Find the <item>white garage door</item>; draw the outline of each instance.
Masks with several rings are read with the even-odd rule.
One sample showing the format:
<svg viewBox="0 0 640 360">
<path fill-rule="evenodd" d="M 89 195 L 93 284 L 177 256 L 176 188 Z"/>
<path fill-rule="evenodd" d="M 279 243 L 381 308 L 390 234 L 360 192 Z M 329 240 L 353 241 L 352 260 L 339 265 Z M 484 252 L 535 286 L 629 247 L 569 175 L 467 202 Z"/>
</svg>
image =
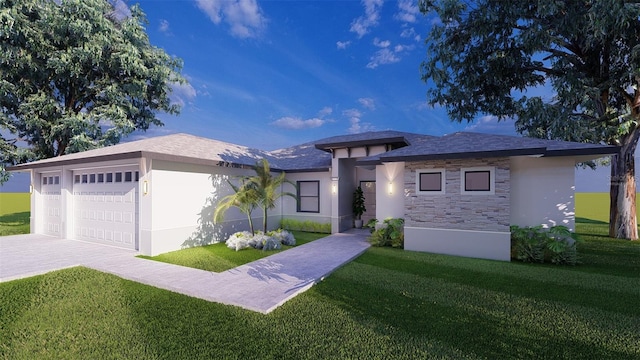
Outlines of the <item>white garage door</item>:
<svg viewBox="0 0 640 360">
<path fill-rule="evenodd" d="M 94 169 L 74 171 L 73 199 L 74 197 L 74 235 L 75 239 L 106 244 L 133 249 L 137 249 L 138 210 L 138 183 L 139 175 L 137 167 L 119 167 L 115 168 Z"/>
<path fill-rule="evenodd" d="M 44 234 L 56 236 L 60 236 L 61 218 L 61 196 L 60 173 L 45 173 L 41 174 L 41 192 L 43 211 L 43 230 Z"/>
</svg>

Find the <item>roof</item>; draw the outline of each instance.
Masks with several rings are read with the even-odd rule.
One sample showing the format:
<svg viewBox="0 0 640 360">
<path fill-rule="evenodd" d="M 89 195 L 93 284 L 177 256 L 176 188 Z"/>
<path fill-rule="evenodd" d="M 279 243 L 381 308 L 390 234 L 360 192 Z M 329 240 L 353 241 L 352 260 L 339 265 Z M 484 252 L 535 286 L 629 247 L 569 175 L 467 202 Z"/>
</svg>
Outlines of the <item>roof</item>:
<svg viewBox="0 0 640 360">
<path fill-rule="evenodd" d="M 530 156 L 569 156 L 592 155 L 609 155 L 617 152 L 619 147 L 607 145 L 560 141 L 501 135 L 466 132 L 459 132 L 435 138 L 418 138 L 411 145 L 374 156 L 361 159 L 358 163 L 365 164 L 374 164 L 382 162 L 405 161 L 411 161 L 489 157 Z"/>
<path fill-rule="evenodd" d="M 115 145 L 9 167 L 8 170 L 15 171 L 61 165 L 85 164 L 89 162 L 108 161 L 112 160 L 146 158 L 214 166 L 253 166 L 259 159 L 266 158 L 274 170 L 293 172 L 326 171 L 331 167 L 331 150 L 337 148 L 377 145 L 392 145 L 392 150 L 378 155 L 359 159 L 357 163 L 362 165 L 379 164 L 383 162 L 487 157 L 528 156 L 571 156 L 590 155 L 594 156 L 614 154 L 619 150 L 616 146 L 558 141 L 500 135 L 460 132 L 440 137 L 394 131 L 381 131 L 330 137 L 312 142 L 273 151 L 266 151 L 206 138 L 185 134 L 175 134 L 122 143 Z"/>
</svg>

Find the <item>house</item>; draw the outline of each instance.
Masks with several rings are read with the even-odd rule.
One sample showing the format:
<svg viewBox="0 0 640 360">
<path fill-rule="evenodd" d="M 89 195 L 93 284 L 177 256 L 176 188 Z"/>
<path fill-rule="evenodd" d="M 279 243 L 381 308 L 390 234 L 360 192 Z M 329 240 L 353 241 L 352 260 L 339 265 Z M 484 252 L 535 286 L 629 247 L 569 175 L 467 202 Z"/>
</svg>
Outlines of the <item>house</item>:
<svg viewBox="0 0 640 360">
<path fill-rule="evenodd" d="M 613 154 L 618 148 L 610 146 L 463 132 L 439 137 L 395 131 L 380 131 L 332 137 L 276 151 L 265 151 L 185 134 L 161 136 L 14 166 L 8 170 L 31 172 L 31 232 L 107 244 L 139 250 L 144 255 L 155 255 L 184 247 L 222 241 L 233 232 L 247 229 L 247 217 L 235 210 L 228 212 L 224 222 L 213 224 L 212 215 L 218 200 L 232 191 L 228 183 L 237 176 L 253 174 L 252 167 L 258 159 L 266 158 L 276 173 L 283 172 L 298 188 L 286 184 L 283 190 L 296 193 L 297 199 L 285 197 L 269 214 L 270 228 L 277 227 L 283 217 L 331 224 L 332 233 L 342 232 L 353 227 L 352 194 L 358 184 L 364 189 L 367 204 L 363 219 L 397 217 L 405 218 L 405 249 L 508 261 L 510 257 L 510 225 L 574 226 L 574 168 L 577 163 Z M 256 222 L 261 217 L 256 210 Z"/>
</svg>

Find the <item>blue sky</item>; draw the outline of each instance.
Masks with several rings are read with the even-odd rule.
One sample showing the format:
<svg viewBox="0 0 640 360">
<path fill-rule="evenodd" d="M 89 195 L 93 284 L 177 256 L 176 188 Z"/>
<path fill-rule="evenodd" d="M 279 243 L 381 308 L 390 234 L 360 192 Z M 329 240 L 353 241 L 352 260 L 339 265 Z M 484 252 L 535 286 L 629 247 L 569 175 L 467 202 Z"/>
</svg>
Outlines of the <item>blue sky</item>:
<svg viewBox="0 0 640 360">
<path fill-rule="evenodd" d="M 443 108 L 430 108 L 426 102 L 427 85 L 420 78 L 420 64 L 427 54 L 424 39 L 437 18 L 420 14 L 415 0 L 311 1 L 203 0 L 144 0 L 138 2 L 148 18 L 147 31 L 152 44 L 183 60 L 183 74 L 190 84 L 175 87 L 172 99 L 183 106 L 180 116 L 159 115 L 165 126 L 152 128 L 145 133 L 137 133 L 125 140 L 182 132 L 267 150 L 282 148 L 330 136 L 376 130 L 395 130 L 443 136 L 460 130 L 515 135 L 513 122 L 497 122 L 493 116 L 479 116 L 472 124 L 451 122 Z M 607 170 L 597 172 L 577 170 L 577 191 L 607 191 Z M 24 191 L 26 180 L 18 176 L 0 188 L 0 191 Z"/>
<path fill-rule="evenodd" d="M 456 124 L 449 121 L 443 108 L 434 109 L 426 105 L 427 85 L 420 78 L 419 66 L 426 53 L 424 39 L 434 18 L 420 14 L 415 0 L 387 1 L 376 0 L 354 1 L 256 1 L 252 0 L 139 1 L 148 19 L 147 31 L 153 44 L 184 60 L 183 73 L 190 85 L 175 88 L 173 99 L 184 105 L 180 116 L 161 116 L 166 126 L 149 131 L 148 135 L 184 132 L 268 150 L 285 147 L 333 135 L 387 129 L 441 135 L 462 130 L 514 133 L 513 124 L 497 124 L 492 117 L 479 118 L 474 124 Z"/>
</svg>

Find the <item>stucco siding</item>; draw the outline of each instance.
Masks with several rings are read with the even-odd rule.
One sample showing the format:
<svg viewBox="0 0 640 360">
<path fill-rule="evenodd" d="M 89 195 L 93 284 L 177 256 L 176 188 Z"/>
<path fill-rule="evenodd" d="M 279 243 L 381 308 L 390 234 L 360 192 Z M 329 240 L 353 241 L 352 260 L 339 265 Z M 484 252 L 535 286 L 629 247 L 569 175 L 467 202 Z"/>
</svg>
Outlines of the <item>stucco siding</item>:
<svg viewBox="0 0 640 360">
<path fill-rule="evenodd" d="M 512 190 L 510 224 L 524 226 L 539 226 L 550 227 L 556 225 L 563 225 L 574 231 L 575 223 L 575 159 L 570 157 L 547 158 L 515 157 L 511 159 L 511 186 Z"/>
<path fill-rule="evenodd" d="M 304 221 L 312 221 L 322 223 L 331 223 L 332 191 L 331 175 L 329 171 L 324 172 L 292 173 L 286 174 L 287 179 L 295 184 L 299 181 L 319 181 L 319 213 L 309 212 L 297 212 L 297 199 L 287 196 L 283 197 L 281 202 L 282 206 L 271 211 L 275 212 L 281 212 L 281 217 Z M 283 186 L 283 191 L 296 194 L 296 188 L 288 183 Z"/>
</svg>

